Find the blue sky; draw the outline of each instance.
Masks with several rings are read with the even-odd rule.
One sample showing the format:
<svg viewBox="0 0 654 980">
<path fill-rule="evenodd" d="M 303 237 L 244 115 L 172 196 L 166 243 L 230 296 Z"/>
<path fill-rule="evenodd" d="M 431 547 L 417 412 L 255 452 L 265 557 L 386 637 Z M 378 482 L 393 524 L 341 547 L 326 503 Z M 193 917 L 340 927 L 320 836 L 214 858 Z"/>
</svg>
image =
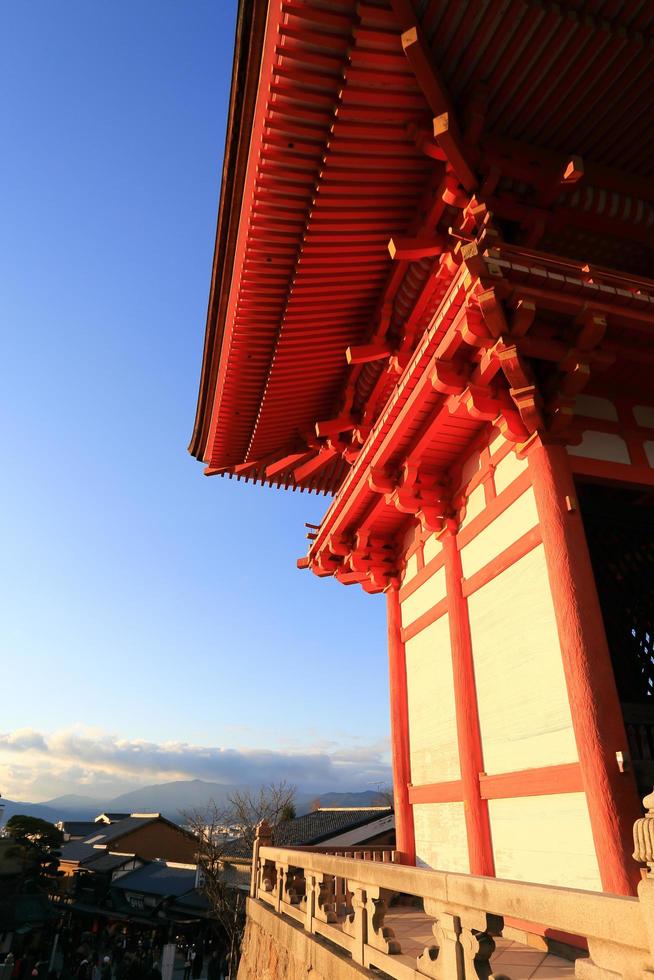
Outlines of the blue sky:
<svg viewBox="0 0 654 980">
<path fill-rule="evenodd" d="M 37 799 L 73 789 L 91 794 L 199 772 L 185 757 L 223 747 L 243 752 L 243 774 L 255 749 L 330 758 L 334 777 L 370 783 L 384 768 L 388 717 L 384 600 L 295 570 L 295 558 L 305 550 L 303 521 L 319 521 L 327 498 L 269 490 L 204 475 L 186 451 L 193 423 L 207 302 L 232 60 L 235 4 L 220 0 L 69 0 L 6 4 L 0 16 L 0 69 L 2 129 L 0 250 L 2 479 L 0 484 L 1 604 L 0 794 Z M 154 746 L 144 769 L 123 762 L 131 746 Z M 201 770 L 203 778 L 225 778 L 218 753 L 215 769 Z M 173 768 L 162 763 L 166 746 L 175 746 Z M 118 762 L 108 749 L 126 747 Z"/>
</svg>

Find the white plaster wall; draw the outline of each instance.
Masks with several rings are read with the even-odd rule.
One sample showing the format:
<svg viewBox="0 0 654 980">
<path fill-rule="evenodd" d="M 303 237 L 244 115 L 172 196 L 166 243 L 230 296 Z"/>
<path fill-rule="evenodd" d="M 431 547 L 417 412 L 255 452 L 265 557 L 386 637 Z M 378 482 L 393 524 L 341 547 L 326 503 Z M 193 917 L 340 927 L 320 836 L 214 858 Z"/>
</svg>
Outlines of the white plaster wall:
<svg viewBox="0 0 654 980">
<path fill-rule="evenodd" d="M 427 563 L 442 551 L 442 542 L 434 533 L 424 542 L 423 549 L 424 562 Z"/>
<path fill-rule="evenodd" d="M 449 618 L 447 614 L 405 643 L 407 678 L 411 779 L 415 786 L 460 778 L 449 628 Z"/>
<path fill-rule="evenodd" d="M 602 890 L 585 795 L 581 793 L 563 794 L 488 801 L 497 877 L 594 890 Z"/>
<path fill-rule="evenodd" d="M 506 456 L 495 465 L 494 478 L 495 488 L 497 495 L 507 488 L 528 466 L 527 458 L 519 459 L 514 452 L 509 452 Z"/>
<path fill-rule="evenodd" d="M 485 770 L 490 774 L 575 762 L 578 758 L 559 644 L 554 608 L 550 591 L 543 545 L 539 546 L 469 597 L 469 612 Z"/>
<path fill-rule="evenodd" d="M 633 414 L 636 421 L 639 426 L 650 427 L 654 427 L 654 406 L 636 405 L 633 409 Z"/>
<path fill-rule="evenodd" d="M 403 579 L 403 584 L 409 583 L 416 575 L 418 571 L 418 567 L 417 554 L 415 553 L 407 560 L 405 572 Z"/>
<path fill-rule="evenodd" d="M 466 499 L 466 510 L 464 519 L 461 522 L 461 529 L 469 523 L 485 509 L 486 503 L 483 483 L 478 485 Z"/>
<path fill-rule="evenodd" d="M 577 394 L 574 407 L 575 413 L 584 416 L 594 418 L 614 421 L 618 421 L 618 414 L 615 405 L 607 398 L 585 394 Z"/>
<path fill-rule="evenodd" d="M 416 850 L 416 863 L 420 867 L 464 873 L 470 873 L 464 810 L 464 803 L 432 803 L 430 804 L 415 804 L 413 808 Z"/>
<path fill-rule="evenodd" d="M 588 430 L 583 432 L 581 444 L 568 446 L 567 451 L 570 455 L 617 463 L 630 464 L 631 460 L 626 443 L 622 437 L 616 434 Z"/>
<path fill-rule="evenodd" d="M 461 557 L 464 576 L 468 578 L 529 530 L 539 524 L 538 516 L 533 489 L 529 486 L 522 495 L 464 547 L 461 552 Z"/>
<path fill-rule="evenodd" d="M 402 601 L 401 606 L 402 626 L 407 626 L 445 597 L 446 592 L 445 569 L 441 568 L 415 590 L 412 594 Z"/>
</svg>

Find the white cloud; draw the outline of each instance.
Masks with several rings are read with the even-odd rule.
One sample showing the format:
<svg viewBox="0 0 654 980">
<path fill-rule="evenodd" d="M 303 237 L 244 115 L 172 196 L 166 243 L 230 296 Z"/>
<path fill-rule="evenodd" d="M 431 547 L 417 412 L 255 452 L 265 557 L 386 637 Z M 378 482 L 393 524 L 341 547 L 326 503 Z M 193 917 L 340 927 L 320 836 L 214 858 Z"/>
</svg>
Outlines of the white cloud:
<svg viewBox="0 0 654 980">
<path fill-rule="evenodd" d="M 338 741 L 285 751 L 266 749 L 244 749 L 197 745 L 178 741 L 158 742 L 125 738 L 81 726 L 48 734 L 29 729 L 0 734 L 0 792 L 7 797 L 38 800 L 69 791 L 97 797 L 120 793 L 136 786 L 179 779 L 201 779 L 214 782 L 258 785 L 284 779 L 310 791 L 326 792 L 332 789 L 367 789 L 377 783 L 390 781 L 387 740 L 363 744 L 357 738 L 354 745 Z"/>
</svg>

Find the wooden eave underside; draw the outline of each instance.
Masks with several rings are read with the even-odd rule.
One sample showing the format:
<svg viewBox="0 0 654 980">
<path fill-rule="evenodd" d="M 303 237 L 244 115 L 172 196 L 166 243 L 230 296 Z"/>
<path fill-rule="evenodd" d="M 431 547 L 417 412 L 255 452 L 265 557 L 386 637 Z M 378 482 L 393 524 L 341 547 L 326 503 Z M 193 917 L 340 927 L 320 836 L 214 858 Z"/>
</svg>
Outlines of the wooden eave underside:
<svg viewBox="0 0 654 980">
<path fill-rule="evenodd" d="M 489 338 L 477 348 L 460 342 L 456 354 L 459 368 L 467 364 L 472 370 L 456 395 L 447 388 L 435 389 L 432 378 L 466 314 L 466 303 L 480 286 L 462 265 L 418 345 L 400 381 L 373 428 L 364 447 L 334 499 L 319 528 L 312 535 L 307 559 L 300 561 L 319 575 L 335 575 L 345 584 L 361 583 L 371 592 L 383 591 L 380 582 L 371 582 L 369 570 L 352 571 L 348 565 L 360 542 L 362 554 L 395 544 L 388 552 L 389 567 L 393 573 L 407 525 L 415 523 L 417 514 L 398 506 L 392 489 L 407 464 L 430 479 L 453 502 L 463 462 L 476 445 L 486 445 L 490 428 L 498 425 L 484 403 L 484 391 L 478 402 L 471 394 L 476 373 L 493 344 Z M 647 400 L 654 363 L 654 282 L 616 275 L 608 271 L 592 280 L 579 266 L 515 248 L 499 247 L 483 260 L 482 278 L 490 266 L 501 276 L 496 289 L 508 307 L 518 309 L 521 303 L 533 304 L 540 320 L 558 324 L 557 336 L 569 335 L 568 348 L 578 357 L 574 326 L 590 309 L 599 313 L 611 324 L 597 357 L 599 386 L 588 387 L 602 394 L 602 372 L 608 364 L 618 392 Z M 548 358 L 547 341 L 538 341 L 529 334 L 524 343 L 546 352 L 537 356 Z M 499 404 L 514 409 L 500 384 L 493 387 Z M 512 440 L 519 443 L 519 420 L 515 417 Z M 385 480 L 390 492 L 383 493 Z"/>
<path fill-rule="evenodd" d="M 469 93 L 483 90 L 483 126 L 470 155 L 492 211 L 515 227 L 528 229 L 540 248 L 613 264 L 624 254 L 640 272 L 650 259 L 654 226 L 652 132 L 654 10 L 649 3 L 590 0 L 564 5 L 526 0 L 453 4 L 444 0 L 324 3 L 319 0 L 288 0 L 271 4 L 253 124 L 248 177 L 241 163 L 243 201 L 235 195 L 225 219 L 233 246 L 234 270 L 230 276 L 229 251 L 217 246 L 200 401 L 192 452 L 207 462 L 209 472 L 230 472 L 251 480 L 332 492 L 347 478 L 352 460 L 316 439 L 315 423 L 333 418 L 349 403 L 368 426 L 377 418 L 397 380 L 382 361 L 347 367 L 345 349 L 369 341 L 379 327 L 383 300 L 396 297 L 389 329 L 399 335 L 409 320 L 416 340 L 435 313 L 457 266 L 445 270 L 436 258 L 392 263 L 386 245 L 416 228 L 429 188 L 442 176 L 443 164 L 421 146 L 421 132 L 429 132 L 433 111 L 402 48 L 401 33 L 417 20 L 463 122 L 471 109 Z M 587 180 L 558 202 L 546 184 L 571 152 L 584 156 Z M 446 225 L 453 215 L 441 208 L 433 217 Z M 525 195 L 539 205 L 527 214 Z M 241 160 L 246 130 L 239 133 Z M 249 82 L 257 66 L 248 64 Z"/>
</svg>

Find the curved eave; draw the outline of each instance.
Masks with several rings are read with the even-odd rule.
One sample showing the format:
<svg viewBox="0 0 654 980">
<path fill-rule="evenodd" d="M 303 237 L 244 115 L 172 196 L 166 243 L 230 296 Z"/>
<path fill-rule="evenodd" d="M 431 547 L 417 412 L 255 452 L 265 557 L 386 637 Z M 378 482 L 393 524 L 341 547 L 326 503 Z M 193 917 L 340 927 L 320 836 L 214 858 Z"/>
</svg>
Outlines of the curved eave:
<svg viewBox="0 0 654 980">
<path fill-rule="evenodd" d="M 221 190 L 198 400 L 192 437 L 188 449 L 196 459 L 203 460 L 205 456 L 224 330 L 243 190 L 256 101 L 268 5 L 268 0 L 239 0 L 236 28 L 234 57 L 221 186 Z"/>
</svg>

